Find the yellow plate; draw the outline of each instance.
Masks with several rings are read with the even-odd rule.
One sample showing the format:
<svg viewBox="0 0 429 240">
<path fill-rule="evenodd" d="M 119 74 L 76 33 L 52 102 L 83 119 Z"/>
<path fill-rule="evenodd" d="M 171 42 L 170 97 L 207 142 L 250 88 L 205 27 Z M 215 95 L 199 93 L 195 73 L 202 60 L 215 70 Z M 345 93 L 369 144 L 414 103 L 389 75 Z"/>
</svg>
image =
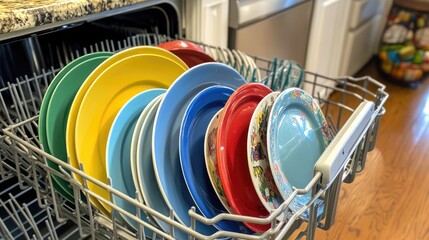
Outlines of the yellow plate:
<svg viewBox="0 0 429 240">
<path fill-rule="evenodd" d="M 95 80 L 86 93 L 82 101 L 78 114 L 76 122 L 75 137 L 76 151 L 78 162 L 82 164 L 86 173 L 91 176 L 107 184 L 106 163 L 105 157 L 107 140 L 110 129 L 114 119 L 119 111 L 126 102 L 137 94 L 145 90 L 155 88 L 168 88 L 186 69 L 170 59 L 159 55 L 139 54 L 124 59 L 114 64 L 108 68 Z M 88 181 L 88 188 L 105 199 L 110 200 L 110 196 L 107 191 Z M 110 206 L 100 203 L 110 212 Z"/>
<path fill-rule="evenodd" d="M 128 49 L 118 53 L 109 58 L 101 64 L 89 75 L 77 93 L 71 107 L 68 118 L 66 133 L 66 146 L 69 159 L 71 165 L 79 170 L 79 164 L 77 158 L 75 140 L 76 122 L 79 110 L 80 107 L 86 93 L 95 80 L 108 68 L 118 62 L 128 57 L 139 54 L 153 54 L 164 57 L 175 63 L 183 69 L 182 71 L 188 69 L 187 65 L 180 59 L 173 54 L 165 50 L 155 47 L 143 46 Z M 109 212 L 94 198 L 90 198 L 91 202 L 103 213 L 110 216 Z M 73 176 L 82 184 L 82 179 L 76 175 Z M 168 71 L 168 69 L 163 69 L 163 71 Z"/>
</svg>

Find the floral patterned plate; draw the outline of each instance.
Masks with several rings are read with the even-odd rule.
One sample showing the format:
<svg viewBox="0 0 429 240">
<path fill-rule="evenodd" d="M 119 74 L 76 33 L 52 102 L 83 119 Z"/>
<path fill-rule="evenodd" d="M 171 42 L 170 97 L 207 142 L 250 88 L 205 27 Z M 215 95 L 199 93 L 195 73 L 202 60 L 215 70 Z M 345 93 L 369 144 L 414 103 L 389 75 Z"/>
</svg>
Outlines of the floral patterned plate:
<svg viewBox="0 0 429 240">
<path fill-rule="evenodd" d="M 247 148 L 248 164 L 251 178 L 257 194 L 264 207 L 270 212 L 278 208 L 280 204 L 282 204 L 283 200 L 278 190 L 273 177 L 269 164 L 267 149 L 267 128 L 270 111 L 274 103 L 280 92 L 273 92 L 264 97 L 255 110 L 252 116 L 247 137 Z"/>
<path fill-rule="evenodd" d="M 276 100 L 271 111 L 268 123 L 268 156 L 270 163 L 270 167 L 274 177 L 275 182 L 283 199 L 287 199 L 293 191 L 293 187 L 300 188 L 305 188 L 313 177 L 314 169 L 314 165 L 329 143 L 328 125 L 319 107 L 310 95 L 301 89 L 295 88 L 289 88 L 281 93 Z M 300 210 L 310 199 L 310 194 L 296 196 L 289 206 L 294 213 Z M 309 217 L 307 212 L 302 215 L 303 219 Z M 321 214 L 322 206 L 318 210 L 318 214 Z"/>
<path fill-rule="evenodd" d="M 217 133 L 219 122 L 219 118 L 223 108 L 215 114 L 209 124 L 205 135 L 204 152 L 206 167 L 210 181 L 215 191 L 215 192 L 222 204 L 229 213 L 234 213 L 226 198 L 224 190 L 220 180 L 219 175 L 217 168 L 216 147 L 216 143 Z"/>
</svg>

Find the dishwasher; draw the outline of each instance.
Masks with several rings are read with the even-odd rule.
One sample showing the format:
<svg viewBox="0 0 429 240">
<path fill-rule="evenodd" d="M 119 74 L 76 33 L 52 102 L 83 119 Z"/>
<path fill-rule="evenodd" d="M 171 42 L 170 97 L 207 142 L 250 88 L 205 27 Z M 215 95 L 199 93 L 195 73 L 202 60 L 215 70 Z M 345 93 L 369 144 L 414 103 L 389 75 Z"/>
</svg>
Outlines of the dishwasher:
<svg viewBox="0 0 429 240">
<path fill-rule="evenodd" d="M 86 174 L 83 169 L 77 169 L 45 152 L 38 139 L 37 125 L 41 102 L 47 87 L 59 71 L 72 60 L 88 53 L 103 51 L 117 52 L 134 46 L 155 45 L 175 39 L 185 39 L 181 34 L 181 1 L 147 1 L 143 7 L 122 13 L 100 18 L 82 21 L 2 41 L 0 47 L 2 61 L 0 76 L 0 126 L 2 130 L 0 136 L 0 239 L 175 239 L 175 231 L 185 232 L 189 239 L 285 239 L 295 234 L 299 238 L 314 239 L 316 227 L 327 230 L 334 224 L 339 193 L 343 183 L 352 183 L 358 173 L 364 170 L 367 153 L 374 149 L 380 121 L 385 112 L 383 106 L 388 97 L 385 86 L 370 77 L 355 78 L 351 77 L 331 78 L 305 71 L 304 83 L 321 107 L 335 136 L 315 165 L 313 178 L 304 189 L 295 189 L 289 198 L 267 217 L 259 218 L 224 213 L 209 219 L 197 213 L 194 207 L 189 210 L 190 226 L 185 226 L 174 218 L 172 208 L 168 216 L 159 213 L 137 200 L 126 196 L 109 185 L 100 182 Z M 139 224 L 134 232 L 120 222 L 113 221 L 84 200 L 91 197 L 102 198 L 88 188 L 88 182 L 94 183 L 112 194 L 119 196 L 137 208 L 137 216 L 129 216 Z M 254 235 L 224 231 L 207 236 L 195 230 L 196 221 L 211 226 L 224 219 L 233 221 L 271 224 L 266 232 Z M 73 189 L 74 202 L 69 201 L 54 191 L 52 174 L 70 183 Z M 250 56 L 256 63 L 263 78 L 273 73 L 276 59 L 265 59 L 259 56 Z M 152 217 L 161 219 L 170 226 L 170 233 L 165 232 L 140 219 L 140 211 L 144 211 Z M 296 197 L 308 193 L 312 194 L 309 202 L 293 214 L 287 211 L 289 203 Z M 195 42 L 208 52 L 217 52 L 220 48 Z M 70 176 L 70 172 L 79 173 L 83 180 L 83 185 Z M 111 203 L 106 203 L 117 212 L 127 215 L 129 213 Z M 321 97 L 319 89 L 334 91 L 333 95 Z M 60 165 L 59 171 L 54 170 L 47 165 L 48 160 Z M 145 229 L 150 229 L 155 233 L 151 236 L 145 236 Z M 219 57 L 212 56 L 217 62 L 230 63 Z M 321 205 L 323 209 L 322 214 L 316 213 Z M 308 217 L 302 217 L 303 213 L 309 211 Z M 13 52 L 22 54 L 13 57 Z"/>
</svg>

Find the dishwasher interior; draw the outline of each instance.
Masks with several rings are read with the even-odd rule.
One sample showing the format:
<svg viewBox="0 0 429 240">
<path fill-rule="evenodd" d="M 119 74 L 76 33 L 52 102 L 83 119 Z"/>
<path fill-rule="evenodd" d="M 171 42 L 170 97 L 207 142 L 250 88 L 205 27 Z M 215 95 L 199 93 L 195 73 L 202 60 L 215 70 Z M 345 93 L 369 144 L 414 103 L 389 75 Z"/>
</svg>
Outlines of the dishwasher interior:
<svg viewBox="0 0 429 240">
<path fill-rule="evenodd" d="M 0 47 L 1 54 L 0 75 L 0 126 L 3 130 L 0 137 L 0 238 L 11 239 L 145 239 L 174 239 L 174 232 L 179 230 L 188 234 L 190 239 L 213 239 L 222 238 L 245 239 L 284 239 L 294 233 L 303 223 L 307 227 L 297 236 L 313 239 L 316 227 L 327 230 L 334 224 L 336 207 L 341 183 L 352 183 L 356 174 L 364 169 L 367 153 L 374 148 L 379 124 L 384 112 L 383 105 L 388 96 L 384 91 L 384 86 L 370 77 L 333 79 L 309 72 L 305 74 L 305 82 L 312 90 L 311 95 L 320 103 L 335 136 L 333 143 L 345 146 L 341 154 L 337 153 L 334 144 L 330 145 L 318 162 L 326 164 L 315 170 L 314 178 L 305 189 L 296 189 L 291 198 L 286 200 L 277 210 L 265 218 L 248 217 L 230 214 L 222 214 L 212 219 L 208 219 L 196 213 L 194 209 L 190 209 L 189 214 L 193 222 L 199 221 L 211 225 L 223 219 L 271 224 L 271 229 L 259 235 L 247 235 L 222 231 L 210 236 L 203 235 L 195 230 L 195 225 L 185 226 L 174 219 L 173 214 L 165 216 L 152 210 L 137 200 L 128 198 L 110 186 L 97 183 L 112 194 L 122 197 L 134 205 L 139 210 L 134 218 L 140 225 L 136 231 L 129 230 L 121 223 L 109 219 L 80 197 L 97 197 L 85 184 L 81 185 L 65 171 L 53 171 L 47 164 L 47 159 L 56 163 L 64 170 L 78 174 L 88 181 L 95 182 L 92 178 L 81 171 L 46 153 L 38 140 L 37 122 L 41 101 L 48 85 L 63 66 L 74 59 L 87 53 L 103 51 L 117 52 L 134 46 L 154 45 L 174 39 L 181 39 L 180 14 L 171 4 L 163 3 L 134 12 L 90 22 L 82 22 L 2 43 Z M 138 217 L 141 210 L 170 224 L 172 230 L 168 233 L 155 228 L 153 236 L 144 236 L 144 229 L 152 227 Z M 54 191 L 51 174 L 55 174 L 71 183 L 76 201 L 70 202 Z M 285 217 L 290 201 L 296 196 L 311 192 L 311 201 L 295 214 L 289 214 Z M 269 78 L 275 71 L 276 60 L 269 60 L 256 56 L 251 56 L 257 64 L 263 78 Z M 215 53 L 220 49 L 200 43 L 195 43 L 202 47 L 219 62 L 230 64 Z M 331 89 L 337 93 L 336 97 L 321 97 L 316 90 L 320 88 Z M 318 203 L 315 199 L 323 200 L 323 214 L 317 215 Z M 118 212 L 130 215 L 125 210 L 116 207 L 111 203 L 107 203 Z M 302 213 L 309 211 L 309 218 L 301 218 Z M 334 87 L 323 83 L 327 81 L 336 83 Z M 368 108 L 368 103 L 372 104 L 373 108 Z"/>
</svg>

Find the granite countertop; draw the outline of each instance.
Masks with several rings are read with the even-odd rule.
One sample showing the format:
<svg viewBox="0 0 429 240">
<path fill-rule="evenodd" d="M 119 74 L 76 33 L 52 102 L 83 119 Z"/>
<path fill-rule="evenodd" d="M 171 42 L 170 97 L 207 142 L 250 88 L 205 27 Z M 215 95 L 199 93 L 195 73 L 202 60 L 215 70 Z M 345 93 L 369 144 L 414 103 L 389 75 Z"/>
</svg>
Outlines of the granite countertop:
<svg viewBox="0 0 429 240">
<path fill-rule="evenodd" d="M 28 1 L 10 0 L 0 0 L 0 33 L 7 33 L 52 23 L 59 22 L 92 14 L 127 6 L 145 1 L 147 0 L 32 0 Z"/>
</svg>

